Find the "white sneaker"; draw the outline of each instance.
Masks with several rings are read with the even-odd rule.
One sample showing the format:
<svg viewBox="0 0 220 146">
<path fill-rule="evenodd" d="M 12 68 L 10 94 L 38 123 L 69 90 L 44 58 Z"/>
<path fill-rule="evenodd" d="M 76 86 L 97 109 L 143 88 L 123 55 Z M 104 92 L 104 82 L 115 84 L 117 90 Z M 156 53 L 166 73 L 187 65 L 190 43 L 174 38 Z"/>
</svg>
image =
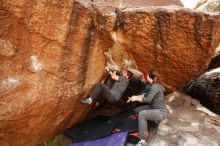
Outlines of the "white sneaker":
<svg viewBox="0 0 220 146">
<path fill-rule="evenodd" d="M 141 139 L 135 146 L 147 146 L 147 142 L 145 140 Z"/>
<path fill-rule="evenodd" d="M 89 98 L 85 98 L 81 100 L 81 103 L 86 104 L 91 104 L 92 102 L 92 98 L 90 96 Z"/>
</svg>

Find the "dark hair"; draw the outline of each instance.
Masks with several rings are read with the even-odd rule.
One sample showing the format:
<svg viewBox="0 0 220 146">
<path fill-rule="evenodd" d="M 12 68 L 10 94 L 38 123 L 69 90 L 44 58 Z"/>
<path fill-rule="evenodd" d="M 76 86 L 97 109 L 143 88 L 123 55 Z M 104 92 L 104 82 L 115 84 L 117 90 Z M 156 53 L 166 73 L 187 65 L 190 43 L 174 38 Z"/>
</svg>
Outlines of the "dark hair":
<svg viewBox="0 0 220 146">
<path fill-rule="evenodd" d="M 158 77 L 157 72 L 153 70 L 150 70 L 148 73 L 149 77 L 154 80 L 155 83 Z"/>
<path fill-rule="evenodd" d="M 131 79 L 133 75 L 134 74 L 130 71 L 128 70 L 125 71 L 127 71 L 128 79 Z"/>
</svg>

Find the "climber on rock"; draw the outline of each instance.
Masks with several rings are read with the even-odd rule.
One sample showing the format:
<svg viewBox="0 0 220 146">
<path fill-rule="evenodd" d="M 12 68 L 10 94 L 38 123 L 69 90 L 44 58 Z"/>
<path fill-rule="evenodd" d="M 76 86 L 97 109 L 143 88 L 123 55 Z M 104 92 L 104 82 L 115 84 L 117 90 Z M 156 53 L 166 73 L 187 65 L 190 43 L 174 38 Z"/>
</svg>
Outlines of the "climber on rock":
<svg viewBox="0 0 220 146">
<path fill-rule="evenodd" d="M 148 83 L 150 84 L 150 88 L 148 93 L 144 93 L 140 95 L 133 95 L 133 96 L 129 98 L 127 102 L 132 102 L 136 101 L 150 104 L 147 106 L 140 107 L 139 110 L 136 109 L 136 113 L 138 110 L 138 116 L 139 138 L 142 139 L 138 142 L 137 146 L 145 146 L 147 142 L 146 141 L 148 137 L 148 127 L 147 120 L 154 121 L 158 121 L 162 120 L 166 118 L 168 114 L 168 111 L 165 105 L 164 96 L 165 89 L 161 84 L 157 83 L 158 76 L 157 75 L 156 71 L 155 71 L 152 70 L 147 73 L 146 72 L 143 76 Z"/>
<path fill-rule="evenodd" d="M 101 97 L 106 99 L 109 103 L 113 104 L 119 101 L 121 98 L 127 87 L 129 83 L 129 81 L 133 75 L 133 74 L 131 71 L 127 70 L 123 70 L 121 71 L 121 75 L 117 75 L 116 72 L 117 71 L 112 71 L 107 67 L 104 68 L 107 70 L 111 77 L 111 79 L 115 81 L 112 87 L 113 88 L 111 88 L 106 85 L 102 83 L 98 84 L 92 91 L 89 95 L 89 97 L 82 99 L 81 102 L 85 104 L 90 104 L 97 100 L 97 99 Z"/>
<path fill-rule="evenodd" d="M 140 86 L 140 90 L 137 94 L 137 95 L 141 95 L 143 94 L 147 95 L 149 93 L 151 85 L 153 85 L 148 82 L 147 81 L 147 73 L 142 73 L 141 78 L 139 79 L 134 79 L 130 81 L 132 83 L 136 85 L 136 86 Z M 145 103 L 136 101 L 131 103 L 131 108 L 135 110 L 134 111 L 138 114 L 141 111 L 145 109 L 149 109 L 151 107 L 150 104 Z"/>
</svg>

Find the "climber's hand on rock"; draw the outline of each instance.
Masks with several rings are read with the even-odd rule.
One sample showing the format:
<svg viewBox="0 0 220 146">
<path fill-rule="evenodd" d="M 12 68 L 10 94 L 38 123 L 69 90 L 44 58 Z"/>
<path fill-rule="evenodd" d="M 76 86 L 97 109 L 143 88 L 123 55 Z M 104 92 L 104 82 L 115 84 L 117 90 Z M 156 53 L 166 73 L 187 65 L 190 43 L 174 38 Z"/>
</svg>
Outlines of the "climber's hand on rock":
<svg viewBox="0 0 220 146">
<path fill-rule="evenodd" d="M 110 70 L 108 66 L 106 66 L 105 69 L 108 73 Z"/>
</svg>

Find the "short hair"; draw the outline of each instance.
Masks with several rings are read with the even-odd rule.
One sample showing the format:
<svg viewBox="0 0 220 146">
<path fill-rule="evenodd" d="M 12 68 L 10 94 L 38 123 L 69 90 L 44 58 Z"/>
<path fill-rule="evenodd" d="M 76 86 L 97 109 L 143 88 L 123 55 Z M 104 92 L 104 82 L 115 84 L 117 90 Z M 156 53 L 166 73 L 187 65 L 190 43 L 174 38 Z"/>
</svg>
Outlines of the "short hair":
<svg viewBox="0 0 220 146">
<path fill-rule="evenodd" d="M 150 70 L 148 73 L 148 74 L 151 79 L 155 79 L 153 78 L 157 77 L 157 72 L 153 70 Z"/>
<path fill-rule="evenodd" d="M 158 73 L 156 71 L 152 70 L 151 69 L 148 73 L 149 77 L 155 81 L 153 82 L 156 82 L 158 78 Z"/>
<path fill-rule="evenodd" d="M 128 70 L 125 71 L 127 71 L 128 79 L 131 79 L 133 75 L 134 74 L 130 71 Z"/>
</svg>

